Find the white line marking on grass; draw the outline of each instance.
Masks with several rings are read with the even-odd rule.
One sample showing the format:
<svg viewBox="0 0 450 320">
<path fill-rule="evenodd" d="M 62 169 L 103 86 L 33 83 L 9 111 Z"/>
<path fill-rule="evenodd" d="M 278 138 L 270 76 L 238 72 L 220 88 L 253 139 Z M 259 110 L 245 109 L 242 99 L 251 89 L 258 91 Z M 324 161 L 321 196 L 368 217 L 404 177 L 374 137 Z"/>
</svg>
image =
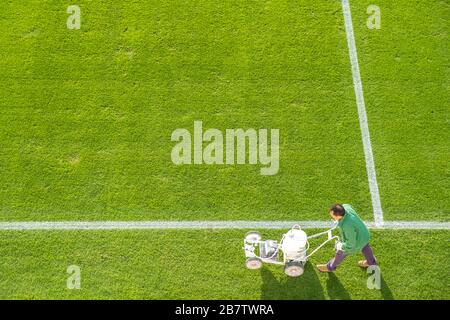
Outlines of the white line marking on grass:
<svg viewBox="0 0 450 320">
<path fill-rule="evenodd" d="M 112 230 L 117 229 L 121 230 L 130 229 L 242 229 L 261 228 L 274 229 L 291 228 L 294 224 L 298 224 L 298 221 L 245 221 L 241 220 L 235 221 L 166 221 L 161 220 L 159 221 L 78 221 L 38 222 L 0 222 L 0 230 L 51 230 L 55 229 L 62 230 Z M 326 228 L 332 226 L 332 222 L 322 221 L 303 221 L 300 225 L 304 228 Z"/>
<path fill-rule="evenodd" d="M 324 228 L 329 228 L 334 224 L 330 221 L 245 221 L 239 220 L 237 221 L 78 221 L 38 222 L 0 222 L 0 230 L 125 230 L 148 229 L 290 229 L 294 224 L 298 224 L 304 229 L 308 229 L 315 228 L 319 229 Z M 374 229 L 439 229 L 450 230 L 450 222 L 418 221 L 390 221 L 385 223 L 381 226 L 373 222 L 366 222 L 367 226 Z"/>
<path fill-rule="evenodd" d="M 409 229 L 416 230 L 425 229 L 450 230 L 450 222 L 446 222 L 424 221 L 385 221 L 381 226 L 374 223 L 374 227 L 380 229 L 392 229 L 396 230 L 401 229 Z"/>
<path fill-rule="evenodd" d="M 375 223 L 381 227 L 384 221 L 376 175 L 375 167 L 372 149 L 366 112 L 362 85 L 355 41 L 352 21 L 349 0 L 341 0 L 345 24 L 347 42 L 348 44 L 355 93 L 363 144 L 369 185 L 372 201 L 373 210 Z"/>
</svg>

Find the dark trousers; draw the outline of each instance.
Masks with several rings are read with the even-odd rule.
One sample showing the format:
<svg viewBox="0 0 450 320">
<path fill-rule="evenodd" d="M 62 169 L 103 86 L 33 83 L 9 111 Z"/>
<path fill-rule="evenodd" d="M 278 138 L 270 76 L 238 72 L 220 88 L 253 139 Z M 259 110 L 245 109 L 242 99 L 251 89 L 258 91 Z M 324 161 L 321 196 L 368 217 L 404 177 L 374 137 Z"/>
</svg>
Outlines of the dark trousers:
<svg viewBox="0 0 450 320">
<path fill-rule="evenodd" d="M 335 257 L 328 262 L 327 266 L 328 270 L 333 271 L 340 265 L 348 254 L 340 250 L 339 249 L 336 253 Z M 369 265 L 377 265 L 377 263 L 372 250 L 369 244 L 367 244 L 361 251 L 365 257 Z"/>
</svg>

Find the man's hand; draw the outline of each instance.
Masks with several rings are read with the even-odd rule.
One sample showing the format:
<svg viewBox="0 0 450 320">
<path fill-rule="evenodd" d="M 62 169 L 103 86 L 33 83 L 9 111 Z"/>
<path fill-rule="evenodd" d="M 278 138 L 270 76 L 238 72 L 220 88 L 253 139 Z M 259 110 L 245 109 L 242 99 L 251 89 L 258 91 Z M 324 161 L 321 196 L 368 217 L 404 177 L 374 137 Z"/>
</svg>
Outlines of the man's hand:
<svg viewBox="0 0 450 320">
<path fill-rule="evenodd" d="M 335 247 L 336 251 L 343 251 L 342 249 L 343 245 L 344 244 L 340 241 L 338 241 L 335 243 Z"/>
</svg>

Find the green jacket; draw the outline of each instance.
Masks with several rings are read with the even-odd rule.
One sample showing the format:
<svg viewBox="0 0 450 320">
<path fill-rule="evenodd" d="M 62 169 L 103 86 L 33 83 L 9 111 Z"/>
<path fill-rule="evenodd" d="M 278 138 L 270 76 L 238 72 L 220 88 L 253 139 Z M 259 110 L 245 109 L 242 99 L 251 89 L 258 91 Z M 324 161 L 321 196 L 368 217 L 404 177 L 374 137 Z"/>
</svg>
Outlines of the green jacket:
<svg viewBox="0 0 450 320">
<path fill-rule="evenodd" d="M 352 207 L 351 205 L 347 204 L 343 204 L 345 211 L 345 215 L 339 222 L 337 226 L 340 232 L 341 236 L 341 241 L 343 244 L 342 248 L 345 253 L 349 254 L 359 252 L 363 249 L 362 248 L 368 244 L 370 239 L 370 234 L 368 229 Z"/>
</svg>

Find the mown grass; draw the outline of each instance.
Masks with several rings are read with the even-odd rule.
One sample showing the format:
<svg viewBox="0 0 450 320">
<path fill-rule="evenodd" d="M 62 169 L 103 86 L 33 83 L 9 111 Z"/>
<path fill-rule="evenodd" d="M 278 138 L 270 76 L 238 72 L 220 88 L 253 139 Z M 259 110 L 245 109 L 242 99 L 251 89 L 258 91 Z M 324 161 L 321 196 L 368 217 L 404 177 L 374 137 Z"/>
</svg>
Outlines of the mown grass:
<svg viewBox="0 0 450 320">
<path fill-rule="evenodd" d="M 82 11 L 82 30 L 67 30 L 66 25 L 66 3 L 33 1 L 22 4 L 7 2 L 0 4 L 2 26 L 0 64 L 3 85 L 0 89 L 0 132 L 1 220 L 41 220 L 210 219 L 319 219 L 331 201 L 352 201 L 366 219 L 371 219 L 370 201 L 342 19 L 338 2 L 309 0 L 301 4 L 288 1 L 267 2 L 211 1 L 201 3 L 181 1 L 123 2 L 77 2 Z M 202 120 L 205 128 L 279 128 L 281 137 L 280 170 L 277 175 L 268 177 L 259 175 L 260 166 L 175 166 L 171 161 L 171 132 L 178 128 L 192 129 L 194 120 Z"/>
<path fill-rule="evenodd" d="M 67 5 L 56 1 L 1 2 L 0 22 L 4 31 L 0 36 L 0 65 L 2 85 L 0 89 L 0 134 L 1 220 L 54 220 L 75 219 L 94 220 L 151 219 L 320 219 L 323 208 L 333 201 L 352 202 L 366 219 L 370 219 L 370 202 L 341 11 L 339 1 L 280 1 L 272 2 L 210 1 L 201 3 L 180 1 L 120 2 L 78 1 L 82 11 L 82 30 L 68 30 L 65 25 Z M 353 14 L 383 205 L 389 219 L 448 219 L 448 143 L 440 137 L 448 128 L 445 103 L 448 99 L 448 63 L 447 2 L 439 1 L 430 5 L 427 1 L 379 3 L 382 10 L 382 30 L 368 30 L 365 25 L 367 1 L 352 3 Z M 170 133 L 177 128 L 192 128 L 193 120 L 202 120 L 206 128 L 279 128 L 281 133 L 281 170 L 275 177 L 260 176 L 258 166 L 174 166 L 170 159 Z M 420 216 L 411 217 L 409 212 L 421 212 Z"/>
<path fill-rule="evenodd" d="M 25 2 L 7 1 L 0 2 L 0 123 L 0 220 L 215 220 L 234 219 L 301 220 L 326 218 L 326 208 L 333 201 L 351 202 L 364 219 L 372 220 L 370 200 L 340 1 L 168 1 L 76 1 L 82 11 L 82 30 L 67 30 L 67 2 L 30 0 Z M 279 268 L 270 267 L 254 272 L 243 269 L 240 231 L 156 231 L 34 232 L 0 232 L 0 298 L 180 298 L 381 299 L 448 299 L 447 231 L 377 231 L 373 246 L 382 262 L 384 280 L 383 291 L 369 291 L 365 286 L 367 275 L 353 266 L 357 259 L 353 257 L 333 276 L 317 274 L 311 266 L 301 279 L 286 279 Z M 366 9 L 370 1 L 351 1 L 352 12 L 382 205 L 387 219 L 450 221 L 448 195 L 449 184 L 448 109 L 449 92 L 448 1 L 377 1 L 383 13 L 381 30 L 366 29 Z M 281 136 L 280 172 L 272 177 L 259 175 L 259 166 L 174 166 L 170 159 L 172 130 L 192 127 L 194 120 L 202 120 L 205 128 L 279 128 Z M 78 263 L 83 269 L 82 291 L 65 290 L 66 267 Z M 321 251 L 313 262 L 326 261 L 333 251 Z"/>
<path fill-rule="evenodd" d="M 26 3 L 3 2 L 0 6 L 2 28 L 0 58 L 2 85 L 0 92 L 0 175 L 2 179 L 0 220 L 132 219 L 320 219 L 322 208 L 334 200 L 354 203 L 366 219 L 370 219 L 370 204 L 341 11 L 339 1 L 269 2 L 212 1 L 199 3 L 181 1 L 123 2 L 79 1 L 82 12 L 82 30 L 69 30 L 65 27 L 66 5 L 55 1 L 30 1 Z M 448 220 L 448 144 L 441 136 L 448 128 L 445 103 L 448 99 L 448 39 L 446 14 L 449 9 L 445 0 L 429 5 L 427 1 L 382 3 L 382 30 L 368 30 L 365 25 L 367 1 L 352 4 L 369 117 L 384 209 L 388 218 L 411 219 L 410 212 L 422 212 L 416 219 Z M 275 177 L 261 177 L 257 166 L 174 166 L 170 159 L 170 133 L 177 128 L 192 128 L 193 120 L 202 120 L 207 128 L 279 128 L 281 133 L 281 170 Z"/>
<path fill-rule="evenodd" d="M 382 201 L 386 218 L 392 220 L 435 220 L 450 221 L 450 212 L 448 193 L 450 186 L 450 168 L 448 164 L 450 149 L 448 136 L 449 128 L 450 75 L 449 42 L 449 29 L 450 3 L 446 1 L 390 1 L 384 0 L 375 2 L 381 8 L 381 28 L 377 30 L 369 30 L 366 26 L 366 8 L 374 1 L 351 1 L 357 43 L 373 147 Z"/>
<path fill-rule="evenodd" d="M 372 245 L 382 271 L 382 290 L 369 290 L 366 285 L 368 275 L 356 265 L 360 255 L 350 256 L 334 275 L 319 274 L 313 264 L 326 262 L 333 254 L 332 244 L 313 256 L 301 278 L 287 278 L 283 273 L 283 267 L 267 266 L 260 270 L 248 270 L 244 267 L 245 257 L 241 248 L 245 230 L 210 230 L 188 231 L 172 230 L 172 231 L 52 231 L 0 232 L 0 298 L 27 299 L 278 299 L 449 299 L 448 279 L 450 275 L 447 247 L 449 231 L 374 231 Z M 69 265 L 78 265 L 81 269 L 81 290 L 67 290 L 66 282 L 69 275 L 65 271 Z M 264 238 L 280 239 L 282 231 L 263 231 Z"/>
</svg>

